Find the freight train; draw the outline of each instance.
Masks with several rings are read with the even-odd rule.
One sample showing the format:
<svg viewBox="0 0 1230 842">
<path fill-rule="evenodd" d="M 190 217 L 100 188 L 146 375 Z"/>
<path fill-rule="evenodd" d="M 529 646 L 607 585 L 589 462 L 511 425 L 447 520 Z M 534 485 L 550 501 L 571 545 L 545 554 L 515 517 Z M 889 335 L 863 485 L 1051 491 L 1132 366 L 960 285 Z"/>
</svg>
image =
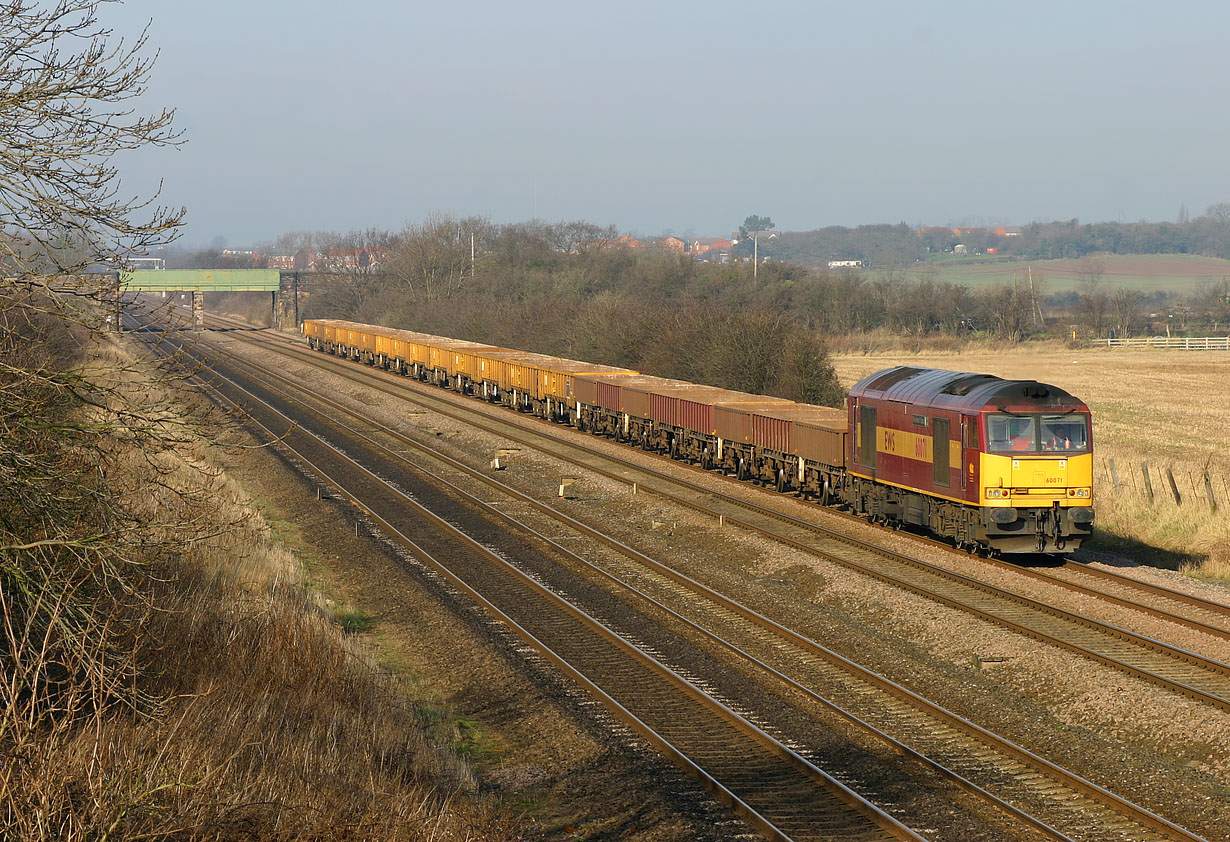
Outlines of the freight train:
<svg viewBox="0 0 1230 842">
<path fill-rule="evenodd" d="M 418 333 L 336 320 L 310 319 L 302 327 L 310 347 L 504 405 L 557 422 L 830 505 L 841 506 L 877 522 L 918 527 L 967 549 L 1003 553 L 1071 553 L 1091 534 L 1093 520 L 1091 415 L 1086 405 L 1063 390 L 1034 381 L 1007 380 L 989 375 L 899 366 L 867 376 L 850 390 L 845 411 L 651 376 L 629 370 Z"/>
</svg>

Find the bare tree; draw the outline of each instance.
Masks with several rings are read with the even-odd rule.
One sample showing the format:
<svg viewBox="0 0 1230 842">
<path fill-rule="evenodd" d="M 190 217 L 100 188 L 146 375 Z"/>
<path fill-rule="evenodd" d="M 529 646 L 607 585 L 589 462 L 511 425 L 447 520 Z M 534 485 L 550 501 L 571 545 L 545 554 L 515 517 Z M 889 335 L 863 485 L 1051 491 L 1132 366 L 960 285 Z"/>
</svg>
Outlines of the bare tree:
<svg viewBox="0 0 1230 842">
<path fill-rule="evenodd" d="M 1090 256 L 1084 258 L 1078 263 L 1076 272 L 1080 288 L 1080 315 L 1095 337 L 1102 337 L 1106 332 L 1110 302 L 1110 297 L 1103 283 L 1105 272 L 1105 261 Z"/>
<path fill-rule="evenodd" d="M 1230 224 L 1230 203 L 1226 202 L 1220 202 L 1209 206 L 1206 210 L 1204 216 L 1209 219 L 1219 224 L 1223 225 Z"/>
<path fill-rule="evenodd" d="M 459 219 L 447 214 L 434 214 L 421 224 L 409 225 L 398 235 L 385 268 L 386 274 L 394 286 L 420 300 L 429 300 L 450 295 L 463 287 L 477 272 L 480 241 L 489 233 L 490 225 L 486 220 L 474 217 Z"/>
<path fill-rule="evenodd" d="M 1007 340 L 1014 343 L 1020 341 L 1030 318 L 1031 304 L 1028 292 L 1018 284 L 999 285 L 980 292 L 979 297 L 983 311 L 997 334 Z"/>
<path fill-rule="evenodd" d="M 97 19 L 105 0 L 60 0 L 52 4 L 15 0 L 0 7 L 0 233 L 0 275 L 19 278 L 28 290 L 31 284 L 49 288 L 63 275 L 80 275 L 91 263 L 117 268 L 126 256 L 169 241 L 185 212 L 153 205 L 157 197 L 143 199 L 122 193 L 115 161 L 120 152 L 179 143 L 180 137 L 172 128 L 173 111 L 164 110 L 148 116 L 136 115 L 129 104 L 143 93 L 154 60 L 146 55 L 146 33 L 131 43 L 116 39 Z"/>
<path fill-rule="evenodd" d="M 1141 293 L 1137 290 L 1125 288 L 1117 288 L 1110 294 L 1109 305 L 1109 315 L 1114 329 L 1118 337 L 1125 338 L 1130 336 L 1134 326 L 1140 321 L 1140 309 Z"/>
<path fill-rule="evenodd" d="M 110 611 L 139 598 L 134 583 L 151 534 L 142 532 L 144 521 L 110 480 L 120 452 L 134 452 L 155 466 L 159 451 L 176 445 L 176 417 L 167 405 L 125 391 L 115 370 L 79 371 L 83 350 L 98 338 L 99 316 L 81 306 L 81 299 L 103 301 L 113 289 L 85 274 L 91 264 L 115 269 L 127 255 L 170 241 L 184 214 L 121 192 L 115 160 L 123 152 L 178 143 L 170 111 L 138 116 L 129 104 L 143 93 L 153 60 L 145 56 L 145 34 L 130 43 L 115 38 L 98 20 L 105 0 L 11 1 L 0 6 L 0 607 L 0 745 L 0 803 L 6 803 L 13 770 L 29 746 L 46 744 L 45 720 L 67 721 L 119 699 L 134 701 L 132 641 L 120 640 Z"/>
</svg>

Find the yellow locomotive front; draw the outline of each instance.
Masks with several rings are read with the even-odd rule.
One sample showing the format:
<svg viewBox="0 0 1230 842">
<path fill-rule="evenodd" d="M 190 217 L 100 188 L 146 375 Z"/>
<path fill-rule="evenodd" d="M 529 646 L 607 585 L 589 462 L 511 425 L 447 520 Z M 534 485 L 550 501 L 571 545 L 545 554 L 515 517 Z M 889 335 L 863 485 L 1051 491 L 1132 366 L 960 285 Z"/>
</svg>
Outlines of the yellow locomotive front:
<svg viewBox="0 0 1230 842">
<path fill-rule="evenodd" d="M 981 505 L 987 509 L 992 526 L 988 535 L 991 544 L 1002 551 L 1053 553 L 1074 551 L 1093 530 L 1092 490 L 1093 460 L 1089 409 L 1082 406 L 1056 411 L 986 411 L 982 413 L 985 446 L 980 458 Z"/>
</svg>

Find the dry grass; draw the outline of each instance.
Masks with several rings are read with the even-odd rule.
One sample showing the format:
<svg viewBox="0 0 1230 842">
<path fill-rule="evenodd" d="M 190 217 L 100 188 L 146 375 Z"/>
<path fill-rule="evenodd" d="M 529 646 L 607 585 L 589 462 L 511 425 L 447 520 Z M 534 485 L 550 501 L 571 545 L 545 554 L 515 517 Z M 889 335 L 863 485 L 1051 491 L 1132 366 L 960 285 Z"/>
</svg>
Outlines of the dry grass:
<svg viewBox="0 0 1230 842">
<path fill-rule="evenodd" d="M 130 652 L 142 704 L 133 707 L 85 697 L 90 683 L 79 682 L 57 696 L 58 709 L 13 706 L 0 713 L 0 837 L 13 840 L 138 838 L 249 839 L 495 840 L 517 837 L 513 823 L 475 795 L 472 774 L 451 748 L 462 740 L 452 722 L 416 705 L 398 684 L 379 670 L 369 652 L 305 586 L 303 570 L 290 553 L 272 541 L 268 527 L 235 485 L 211 463 L 211 449 L 181 426 L 182 442 L 175 450 L 152 454 L 135 442 L 111 441 L 109 485 L 124 490 L 126 505 L 148 525 L 127 544 L 133 553 L 144 552 L 130 585 L 143 598 L 116 604 L 105 625 L 112 644 Z M 157 393 L 160 387 L 120 376 L 128 390 Z"/>
<path fill-rule="evenodd" d="M 1058 385 L 1084 400 L 1094 413 L 1096 539 L 1127 548 L 1140 560 L 1160 566 L 1178 567 L 1201 577 L 1230 579 L 1230 431 L 1221 421 L 1230 405 L 1230 353 L 1202 352 L 1073 349 L 1058 343 L 990 348 L 972 345 L 942 351 L 846 353 L 832 357 L 842 383 L 847 387 L 873 371 L 903 363 L 986 373 L 1012 378 L 1029 378 Z M 1203 478 L 1208 470 L 1219 511 L 1209 509 Z M 1175 505 L 1164 471 L 1173 471 L 1183 504 Z M 1152 503 L 1146 494 L 1141 464 L 1148 463 L 1154 492 Z M 1121 482 L 1117 493 L 1109 475 L 1112 459 Z"/>
</svg>

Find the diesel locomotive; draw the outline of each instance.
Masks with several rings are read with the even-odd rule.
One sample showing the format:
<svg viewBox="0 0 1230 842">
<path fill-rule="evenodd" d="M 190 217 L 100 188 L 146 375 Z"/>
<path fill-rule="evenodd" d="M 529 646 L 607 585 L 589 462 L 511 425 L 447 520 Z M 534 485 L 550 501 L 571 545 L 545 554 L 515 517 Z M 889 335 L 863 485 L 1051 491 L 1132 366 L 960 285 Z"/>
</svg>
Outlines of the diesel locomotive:
<svg viewBox="0 0 1230 842">
<path fill-rule="evenodd" d="M 881 523 L 915 526 L 969 549 L 1005 553 L 1071 553 L 1091 534 L 1093 521 L 1091 416 L 1088 406 L 1061 389 L 1034 381 L 1006 380 L 989 375 L 900 366 L 872 374 L 852 387 L 844 411 L 640 374 L 634 371 L 412 332 L 335 320 L 306 320 L 302 328 L 311 348 L 362 362 L 737 477 L 830 505 L 841 506 Z"/>
</svg>

